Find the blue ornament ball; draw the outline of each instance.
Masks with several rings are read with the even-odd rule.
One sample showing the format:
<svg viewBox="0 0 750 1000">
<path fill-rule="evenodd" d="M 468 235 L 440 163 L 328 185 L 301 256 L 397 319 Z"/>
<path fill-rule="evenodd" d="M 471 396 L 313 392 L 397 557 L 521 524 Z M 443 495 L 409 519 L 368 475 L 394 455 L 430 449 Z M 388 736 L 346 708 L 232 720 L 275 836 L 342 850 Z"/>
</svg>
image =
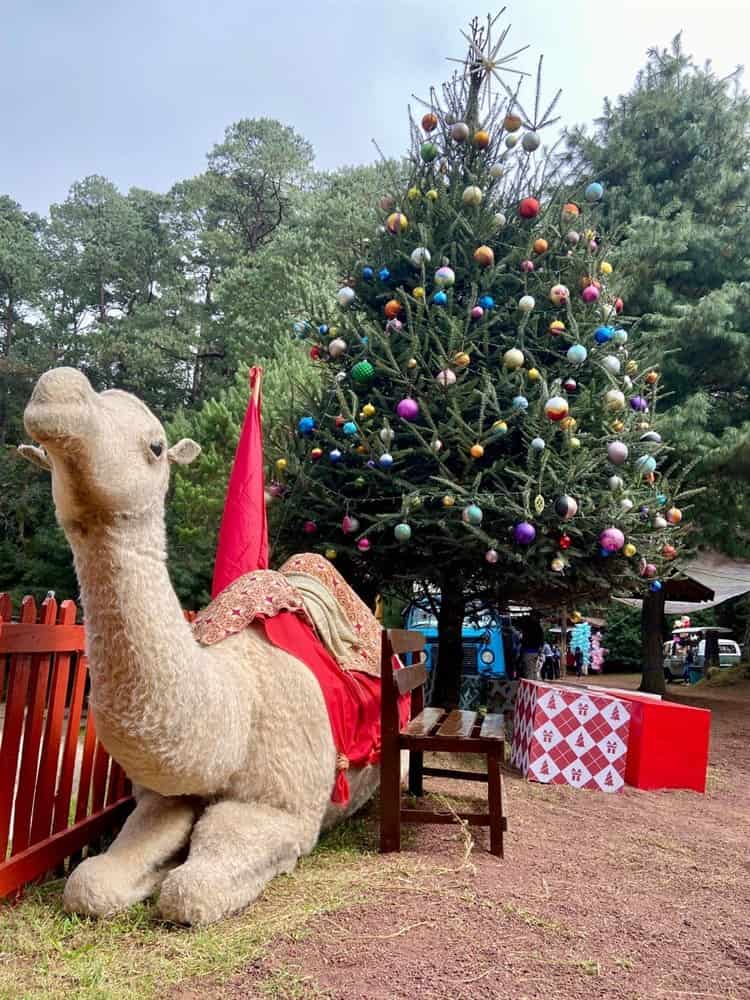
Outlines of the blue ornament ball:
<svg viewBox="0 0 750 1000">
<path fill-rule="evenodd" d="M 569 362 L 576 365 L 581 364 L 586 361 L 587 355 L 587 350 L 582 344 L 576 343 L 569 348 L 566 355 Z"/>
<path fill-rule="evenodd" d="M 438 291 L 433 297 L 433 303 L 438 306 L 444 306 L 447 304 L 448 300 L 447 294 L 443 291 Z"/>
<path fill-rule="evenodd" d="M 662 590 L 663 584 L 658 580 L 653 580 L 650 585 L 650 590 L 653 592 L 658 592 Z"/>
<path fill-rule="evenodd" d="M 591 182 L 586 188 L 584 194 L 586 200 L 591 203 L 597 202 L 602 198 L 604 191 L 603 185 L 598 182 Z"/>
<path fill-rule="evenodd" d="M 386 469 L 392 466 L 394 461 L 393 456 L 389 453 L 383 453 L 378 460 L 379 467 Z"/>
<path fill-rule="evenodd" d="M 623 345 L 627 342 L 628 338 L 628 334 L 623 328 L 619 328 L 615 330 L 613 338 L 614 342 L 619 345 Z"/>
<path fill-rule="evenodd" d="M 367 281 L 371 281 L 374 277 L 374 271 L 372 267 L 366 266 L 362 269 L 362 275 L 363 279 Z"/>
<path fill-rule="evenodd" d="M 540 437 L 536 437 L 531 440 L 531 448 L 536 451 L 540 452 L 544 450 L 546 445 L 544 440 Z"/>
<path fill-rule="evenodd" d="M 483 517 L 483 512 L 479 506 L 474 504 L 470 504 L 463 509 L 462 518 L 465 523 L 476 526 L 481 524 Z"/>
<path fill-rule="evenodd" d="M 667 496 L 661 493 L 657 495 L 657 502 L 661 505 L 665 504 L 667 500 Z"/>
<path fill-rule="evenodd" d="M 343 429 L 344 435 L 350 436 L 354 436 L 357 432 L 357 426 L 355 422 L 351 421 L 344 422 Z"/>
<path fill-rule="evenodd" d="M 597 344 L 603 344 L 608 342 L 613 339 L 615 332 L 614 328 L 607 326 L 599 326 L 594 333 L 594 338 Z"/>
<path fill-rule="evenodd" d="M 318 327 L 318 331 L 321 336 L 325 336 L 328 333 L 329 329 L 328 325 L 324 324 L 323 324 Z"/>
<path fill-rule="evenodd" d="M 654 472 L 656 468 L 656 459 L 650 455 L 643 455 L 636 460 L 636 468 L 638 472 L 645 475 Z"/>
<path fill-rule="evenodd" d="M 298 429 L 301 434 L 306 435 L 310 434 L 315 428 L 315 419 L 310 416 L 303 416 L 298 422 Z"/>
<path fill-rule="evenodd" d="M 390 277 L 390 272 L 387 267 L 383 267 L 378 273 L 379 280 L 383 282 L 387 281 Z"/>
<path fill-rule="evenodd" d="M 482 295 L 479 300 L 478 303 L 483 309 L 488 310 L 494 308 L 495 304 L 494 298 L 490 295 Z"/>
<path fill-rule="evenodd" d="M 338 449 L 334 449 L 329 452 L 329 458 L 331 462 L 335 464 L 341 460 L 342 456 L 342 452 Z"/>
<path fill-rule="evenodd" d="M 524 411 L 528 409 L 528 399 L 521 395 L 517 395 L 512 400 L 512 405 L 513 409 Z"/>
</svg>

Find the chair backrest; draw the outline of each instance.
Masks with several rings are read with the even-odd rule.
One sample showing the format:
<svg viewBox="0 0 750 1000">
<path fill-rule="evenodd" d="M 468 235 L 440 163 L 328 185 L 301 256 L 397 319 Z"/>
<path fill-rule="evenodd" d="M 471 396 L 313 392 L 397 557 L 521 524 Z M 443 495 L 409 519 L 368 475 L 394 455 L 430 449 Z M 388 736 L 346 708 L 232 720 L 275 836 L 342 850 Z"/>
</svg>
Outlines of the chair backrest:
<svg viewBox="0 0 750 1000">
<path fill-rule="evenodd" d="M 387 630 L 382 631 L 381 662 L 381 728 L 384 734 L 399 729 L 399 718 L 398 697 L 411 692 L 411 717 L 421 712 L 424 704 L 423 687 L 427 680 L 425 645 L 425 636 L 422 632 L 395 629 Z M 399 658 L 410 653 L 410 663 L 401 665 L 397 670 L 393 669 L 393 657 Z"/>
</svg>

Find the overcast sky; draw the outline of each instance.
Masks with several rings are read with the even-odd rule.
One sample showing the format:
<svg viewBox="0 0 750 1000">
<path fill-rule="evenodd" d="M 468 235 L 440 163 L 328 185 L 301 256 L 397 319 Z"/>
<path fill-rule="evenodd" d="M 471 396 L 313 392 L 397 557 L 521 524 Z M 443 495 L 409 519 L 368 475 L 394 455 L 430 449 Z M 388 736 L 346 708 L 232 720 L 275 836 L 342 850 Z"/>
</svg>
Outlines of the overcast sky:
<svg viewBox="0 0 750 1000">
<path fill-rule="evenodd" d="M 72 182 L 93 172 L 109 177 L 124 191 L 133 185 L 165 191 L 176 180 L 201 172 L 210 146 L 221 139 L 226 125 L 242 117 L 273 117 L 291 125 L 313 143 L 319 168 L 372 161 L 374 136 L 386 154 L 402 154 L 408 141 L 406 106 L 412 93 L 426 96 L 430 84 L 446 80 L 453 66 L 444 57 L 464 54 L 460 31 L 475 13 L 484 15 L 490 7 L 466 0 L 214 0 L 1 0 L 0 81 L 3 121 L 0 137 L 0 193 L 8 193 L 29 209 L 45 212 L 50 202 L 62 200 Z M 730 72 L 747 57 L 750 17 L 750 0 L 714 4 L 664 0 L 560 0 L 520 0 L 507 6 L 514 45 L 532 44 L 519 63 L 530 70 L 543 52 L 547 92 L 563 87 L 561 111 L 567 123 L 590 121 L 600 112 L 602 99 L 628 89 L 650 45 L 665 45 L 682 28 L 686 48 L 701 61 L 709 57 L 721 73 Z"/>
</svg>

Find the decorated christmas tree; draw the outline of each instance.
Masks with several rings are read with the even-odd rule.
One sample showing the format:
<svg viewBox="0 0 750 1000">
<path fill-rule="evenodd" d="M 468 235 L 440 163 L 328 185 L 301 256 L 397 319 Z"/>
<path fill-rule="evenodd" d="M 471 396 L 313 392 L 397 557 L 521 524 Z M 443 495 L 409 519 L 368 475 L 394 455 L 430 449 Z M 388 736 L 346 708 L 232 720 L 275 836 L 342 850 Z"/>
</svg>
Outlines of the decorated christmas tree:
<svg viewBox="0 0 750 1000">
<path fill-rule="evenodd" d="M 622 299 L 599 220 L 606 189 L 596 180 L 581 189 L 555 180 L 554 155 L 541 149 L 543 131 L 553 125 L 558 95 L 547 105 L 542 99 L 541 59 L 530 104 L 524 96 L 525 75 L 514 64 L 521 50 L 506 52 L 509 31 L 492 18 L 472 21 L 459 71 L 411 117 L 412 142 L 409 183 L 383 192 L 375 235 L 326 309 L 299 321 L 298 332 L 310 340 L 310 357 L 320 371 L 319 391 L 300 410 L 291 428 L 273 428 L 273 522 L 277 554 L 307 548 L 326 553 L 358 587 L 408 594 L 416 583 L 439 594 L 439 663 L 435 698 L 455 702 L 460 672 L 462 623 L 468 600 L 483 596 L 500 606 L 516 601 L 552 608 L 583 596 L 658 588 L 676 553 L 680 498 L 667 482 L 668 450 L 657 429 L 658 359 L 638 337 Z"/>
</svg>

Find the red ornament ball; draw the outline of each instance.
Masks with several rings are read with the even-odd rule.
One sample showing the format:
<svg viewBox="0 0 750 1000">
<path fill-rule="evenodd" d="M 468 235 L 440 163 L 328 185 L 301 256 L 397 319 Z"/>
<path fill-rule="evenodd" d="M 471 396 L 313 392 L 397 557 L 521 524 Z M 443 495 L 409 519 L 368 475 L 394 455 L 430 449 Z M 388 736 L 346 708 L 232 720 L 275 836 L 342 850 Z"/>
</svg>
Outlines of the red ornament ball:
<svg viewBox="0 0 750 1000">
<path fill-rule="evenodd" d="M 438 119 L 436 115 L 432 113 L 427 113 L 422 117 L 421 124 L 424 131 L 431 132 L 437 128 L 438 123 Z"/>
<path fill-rule="evenodd" d="M 540 202 L 535 198 L 531 197 L 527 197 L 520 202 L 518 211 L 520 216 L 525 219 L 530 219 L 535 217 L 539 214 L 540 208 Z"/>
<path fill-rule="evenodd" d="M 559 537 L 558 544 L 561 550 L 565 550 L 569 549 L 572 543 L 570 536 L 566 534 L 564 534 Z"/>
<path fill-rule="evenodd" d="M 303 525 L 303 532 L 309 535 L 317 533 L 317 526 L 315 522 L 311 520 L 306 520 Z"/>
<path fill-rule="evenodd" d="M 314 346 L 310 348 L 309 357 L 313 360 L 318 360 L 321 355 L 321 351 L 318 346 Z"/>
</svg>

